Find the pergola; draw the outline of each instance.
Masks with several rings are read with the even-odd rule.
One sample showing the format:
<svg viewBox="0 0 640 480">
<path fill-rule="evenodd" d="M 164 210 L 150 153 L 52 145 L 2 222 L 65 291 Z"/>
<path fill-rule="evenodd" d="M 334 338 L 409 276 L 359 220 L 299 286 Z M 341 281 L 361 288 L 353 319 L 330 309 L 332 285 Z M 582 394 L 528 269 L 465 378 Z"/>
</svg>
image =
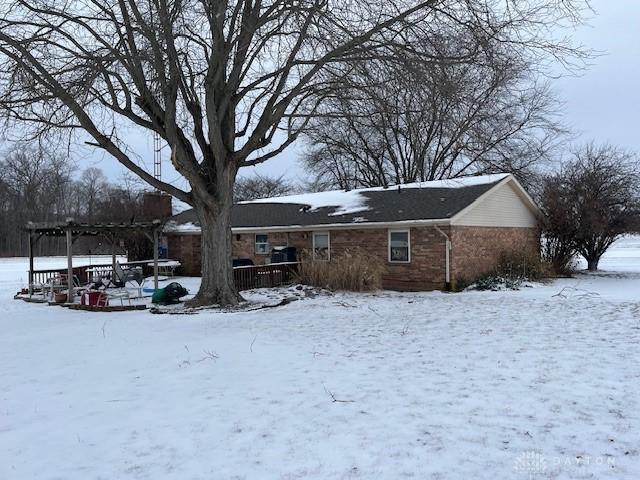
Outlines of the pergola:
<svg viewBox="0 0 640 480">
<path fill-rule="evenodd" d="M 83 236 L 96 236 L 100 235 L 106 238 L 112 245 L 112 266 L 114 273 L 116 268 L 116 241 L 124 234 L 140 232 L 145 234 L 153 244 L 154 257 L 153 258 L 154 288 L 158 289 L 158 254 L 159 236 L 164 224 L 159 220 L 143 222 L 121 223 L 101 223 L 95 224 L 77 223 L 72 219 L 68 219 L 64 222 L 42 223 L 29 222 L 26 227 L 29 237 L 29 296 L 33 294 L 34 258 L 34 247 L 42 237 L 66 237 L 68 290 L 69 294 L 68 300 L 72 299 L 73 285 L 73 266 L 72 262 L 73 254 L 72 250 L 74 241 Z"/>
</svg>

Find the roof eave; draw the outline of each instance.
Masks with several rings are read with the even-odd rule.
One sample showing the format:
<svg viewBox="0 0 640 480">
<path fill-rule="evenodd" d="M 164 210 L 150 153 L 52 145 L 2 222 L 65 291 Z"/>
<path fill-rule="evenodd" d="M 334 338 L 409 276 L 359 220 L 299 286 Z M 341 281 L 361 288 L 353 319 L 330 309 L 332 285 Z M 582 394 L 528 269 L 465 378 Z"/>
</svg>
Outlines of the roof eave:
<svg viewBox="0 0 640 480">
<path fill-rule="evenodd" d="M 254 227 L 232 227 L 232 234 L 249 233 L 255 233 L 265 232 L 269 233 L 282 232 L 320 230 L 344 230 L 365 229 L 388 228 L 393 228 L 436 225 L 443 226 L 449 225 L 451 221 L 450 217 L 445 219 L 406 220 L 387 222 L 359 222 L 345 223 L 302 225 L 276 226 Z M 177 235 L 195 235 L 200 234 L 200 230 L 193 230 L 185 231 L 173 231 L 169 230 L 165 233 Z"/>
</svg>

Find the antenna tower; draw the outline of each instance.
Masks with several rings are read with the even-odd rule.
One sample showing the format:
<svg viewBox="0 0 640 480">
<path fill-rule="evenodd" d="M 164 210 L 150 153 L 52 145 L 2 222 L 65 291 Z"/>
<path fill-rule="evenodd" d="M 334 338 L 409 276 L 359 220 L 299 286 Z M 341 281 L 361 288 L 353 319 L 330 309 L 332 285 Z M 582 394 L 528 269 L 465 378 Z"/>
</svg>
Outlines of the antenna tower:
<svg viewBox="0 0 640 480">
<path fill-rule="evenodd" d="M 157 180 L 161 180 L 161 163 L 162 159 L 161 155 L 161 151 L 163 147 L 161 137 L 156 131 L 154 134 L 154 142 L 153 146 L 154 154 L 154 176 Z"/>
</svg>

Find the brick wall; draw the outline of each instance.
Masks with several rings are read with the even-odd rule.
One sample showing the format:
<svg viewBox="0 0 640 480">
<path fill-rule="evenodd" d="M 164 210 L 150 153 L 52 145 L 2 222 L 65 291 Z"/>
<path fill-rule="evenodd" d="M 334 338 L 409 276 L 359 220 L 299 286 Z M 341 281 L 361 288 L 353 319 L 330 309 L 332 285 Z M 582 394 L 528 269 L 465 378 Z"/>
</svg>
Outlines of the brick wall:
<svg viewBox="0 0 640 480">
<path fill-rule="evenodd" d="M 388 261 L 388 229 L 330 230 L 331 255 L 335 256 L 346 249 L 363 248 L 384 264 L 383 287 L 388 289 L 409 290 L 422 290 L 443 289 L 445 285 L 445 239 L 434 227 L 415 227 L 410 229 L 411 247 L 411 263 L 392 263 Z M 534 254 L 539 253 L 539 232 L 535 229 L 526 228 L 460 227 L 441 227 L 452 239 L 451 264 L 451 277 L 453 283 L 469 282 L 492 270 L 503 253 L 527 250 Z M 182 262 L 185 275 L 200 275 L 200 235 L 169 235 L 169 256 Z M 269 246 L 295 246 L 299 252 L 310 251 L 312 246 L 312 231 L 307 231 L 268 233 Z M 256 265 L 264 264 L 269 255 L 255 254 L 255 235 L 251 233 L 233 234 L 233 258 L 251 258 Z"/>
<path fill-rule="evenodd" d="M 445 284 L 444 257 L 445 239 L 431 227 L 411 228 L 411 263 L 394 263 L 388 261 L 388 229 L 330 230 L 330 249 L 333 257 L 348 249 L 362 248 L 378 259 L 384 266 L 383 287 L 388 289 L 409 290 L 426 290 L 443 288 Z M 285 233 L 269 233 L 270 246 L 284 245 L 296 247 L 299 253 L 305 251 L 310 252 L 312 247 L 312 231 L 297 231 Z M 234 257 L 250 258 L 257 264 L 264 263 L 264 255 L 255 255 L 254 234 L 234 234 L 233 249 Z"/>
<path fill-rule="evenodd" d="M 168 234 L 167 238 L 168 242 L 168 258 L 179 260 L 182 264 L 182 272 L 186 275 L 201 275 L 201 236 L 196 234 L 180 235 Z M 233 234 L 233 258 L 249 258 L 257 265 L 264 265 L 271 255 L 256 254 L 255 249 L 255 233 L 244 234 Z M 276 246 L 296 246 L 299 251 L 311 249 L 311 235 L 307 232 L 277 232 L 268 234 L 269 248 Z"/>
<path fill-rule="evenodd" d="M 339 230 L 330 232 L 331 255 L 337 254 L 342 250 L 349 248 L 361 247 L 374 256 L 384 265 L 383 288 L 402 290 L 427 290 L 443 288 L 445 283 L 445 239 L 431 227 L 410 228 L 411 263 L 396 263 L 388 261 L 388 229 Z"/>
<path fill-rule="evenodd" d="M 152 220 L 157 219 L 164 220 L 170 218 L 172 215 L 172 197 L 173 196 L 158 192 L 145 192 L 143 195 L 143 218 L 147 220 Z"/>
<path fill-rule="evenodd" d="M 199 276 L 201 273 L 201 239 L 200 235 L 167 235 L 168 254 L 169 258 L 180 261 L 182 265 L 181 268 L 182 274 L 192 276 Z"/>
<path fill-rule="evenodd" d="M 257 265 L 263 265 L 270 257 L 271 248 L 278 246 L 288 246 L 288 234 L 285 232 L 277 232 L 273 233 L 268 233 L 269 254 L 259 254 L 255 252 L 255 233 L 243 234 L 233 234 L 233 258 L 249 258 Z"/>
<path fill-rule="evenodd" d="M 476 280 L 481 276 L 494 270 L 502 254 L 515 253 L 528 253 L 538 257 L 540 250 L 540 234 L 538 229 L 519 227 L 476 227 L 454 226 L 451 230 L 452 249 L 451 256 L 451 277 L 454 284 L 460 285 L 470 283 Z"/>
</svg>

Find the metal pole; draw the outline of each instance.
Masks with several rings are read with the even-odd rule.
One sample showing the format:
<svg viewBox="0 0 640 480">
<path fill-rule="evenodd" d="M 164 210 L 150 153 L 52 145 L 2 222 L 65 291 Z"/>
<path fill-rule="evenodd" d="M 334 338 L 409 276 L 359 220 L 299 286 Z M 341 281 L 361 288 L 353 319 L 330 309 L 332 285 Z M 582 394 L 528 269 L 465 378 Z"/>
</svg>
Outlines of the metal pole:
<svg viewBox="0 0 640 480">
<path fill-rule="evenodd" d="M 158 290 L 158 272 L 159 240 L 158 228 L 156 227 L 153 231 L 154 265 L 154 289 Z"/>
<path fill-rule="evenodd" d="M 72 230 L 68 227 L 66 231 L 67 254 L 67 258 L 68 266 L 67 264 L 68 286 L 68 290 L 67 303 L 74 303 L 73 279 L 72 250 Z"/>
</svg>

